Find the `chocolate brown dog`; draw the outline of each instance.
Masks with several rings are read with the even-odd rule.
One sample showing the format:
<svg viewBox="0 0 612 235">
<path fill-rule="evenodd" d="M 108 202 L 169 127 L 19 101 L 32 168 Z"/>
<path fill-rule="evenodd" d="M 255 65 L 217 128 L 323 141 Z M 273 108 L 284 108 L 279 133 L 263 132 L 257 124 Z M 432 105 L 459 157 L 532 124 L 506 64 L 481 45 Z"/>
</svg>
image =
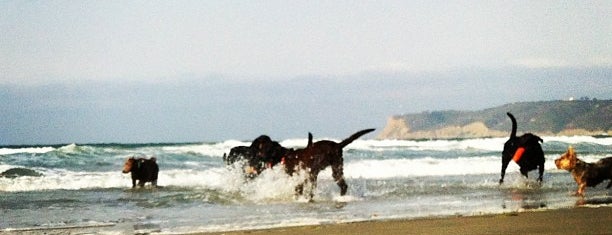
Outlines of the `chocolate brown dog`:
<svg viewBox="0 0 612 235">
<path fill-rule="evenodd" d="M 158 164 L 156 162 L 156 158 L 152 157 L 151 159 L 140 158 L 130 157 L 124 164 L 123 173 L 131 173 L 132 183 L 132 188 L 136 188 L 136 185 L 143 187 L 146 182 L 150 182 L 155 187 L 157 186 L 157 182 L 159 170 Z M 138 184 L 135 183 L 138 181 Z"/>
<path fill-rule="evenodd" d="M 610 181 L 606 188 L 610 188 L 612 185 L 612 157 L 604 158 L 594 163 L 588 163 L 578 159 L 576 154 L 572 146 L 570 146 L 565 154 L 555 160 L 555 164 L 559 170 L 560 169 L 568 170 L 572 175 L 578 185 L 578 191 L 574 194 L 577 196 L 584 196 L 586 187 L 594 187 L 605 180 L 610 180 Z"/>
<path fill-rule="evenodd" d="M 517 123 L 513 115 L 508 112 L 507 114 L 512 122 L 512 129 L 510 137 L 504 145 L 504 148 L 502 154 L 502 163 L 500 184 L 503 183 L 506 169 L 512 159 L 519 165 L 521 174 L 528 178 L 528 172 L 532 170 L 539 169 L 539 174 L 538 180 L 540 183 L 543 179 L 544 167 L 545 158 L 544 160 L 544 154 L 540 144 L 543 140 L 539 137 L 531 133 L 527 133 L 519 137 L 516 136 L 517 127 Z"/>
<path fill-rule="evenodd" d="M 308 174 L 304 183 L 299 184 L 296 188 L 296 193 L 301 196 L 303 193 L 304 184 L 311 183 L 310 199 L 313 198 L 319 172 L 329 166 L 332 166 L 332 177 L 340 188 L 340 195 L 345 195 L 348 188 L 343 175 L 343 148 L 361 136 L 366 134 L 375 130 L 376 129 L 364 129 L 352 135 L 348 138 L 338 143 L 328 140 L 318 141 L 312 144 L 312 134 L 309 133 L 309 140 L 306 148 L 296 150 L 288 154 L 284 159 L 284 163 L 286 172 L 291 175 L 300 170 L 305 170 Z"/>
</svg>

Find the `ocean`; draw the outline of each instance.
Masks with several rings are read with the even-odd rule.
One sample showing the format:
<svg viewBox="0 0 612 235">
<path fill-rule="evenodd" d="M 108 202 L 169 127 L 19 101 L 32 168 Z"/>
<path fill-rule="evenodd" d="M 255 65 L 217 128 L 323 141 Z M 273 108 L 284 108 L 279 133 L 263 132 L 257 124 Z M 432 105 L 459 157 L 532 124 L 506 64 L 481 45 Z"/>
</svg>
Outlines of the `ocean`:
<svg viewBox="0 0 612 235">
<path fill-rule="evenodd" d="M 362 221 L 512 213 L 527 210 L 551 210 L 581 206 L 612 206 L 611 190 L 605 188 L 607 182 L 586 190 L 586 198 L 571 196 L 577 187 L 569 172 L 556 169 L 553 161 L 572 144 L 581 159 L 590 162 L 612 155 L 612 137 L 575 136 L 571 137 L 544 137 L 543 147 L 546 157 L 544 183 L 536 183 L 537 171 L 531 171 L 528 179 L 521 176 L 517 165 L 512 162 L 507 170 L 505 182 L 500 185 L 501 151 L 506 138 L 407 141 L 403 140 L 357 140 L 344 149 L 344 170 L 349 189 L 347 195 L 341 197 L 328 169 L 321 172 L 313 202 L 294 195 L 294 188 L 301 178 L 287 176 L 279 166 L 267 170 L 253 180 L 244 180 L 239 169 L 225 166 L 221 156 L 235 146 L 251 144 L 245 141 L 229 140 L 215 143 L 105 144 L 71 144 L 51 146 L 0 146 L 0 172 L 17 168 L 21 175 L 14 177 L 0 177 L 0 232 L 27 232 L 58 228 L 81 228 L 92 234 L 159 233 L 209 232 Z M 160 170 L 158 188 L 148 187 L 132 189 L 130 175 L 121 173 L 125 160 L 132 156 L 156 156 Z M 279 141 L 285 147 L 301 148 L 306 145 L 308 139 L 288 139 Z"/>
</svg>

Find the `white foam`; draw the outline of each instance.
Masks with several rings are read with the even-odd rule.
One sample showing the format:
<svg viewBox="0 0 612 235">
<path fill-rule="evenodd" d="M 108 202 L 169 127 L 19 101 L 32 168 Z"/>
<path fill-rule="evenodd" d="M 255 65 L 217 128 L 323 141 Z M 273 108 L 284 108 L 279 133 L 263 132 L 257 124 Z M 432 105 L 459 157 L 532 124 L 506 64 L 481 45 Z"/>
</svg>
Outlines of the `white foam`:
<svg viewBox="0 0 612 235">
<path fill-rule="evenodd" d="M 28 148 L 0 148 L 0 155 L 7 155 L 21 153 L 33 153 L 38 154 L 50 152 L 55 150 L 55 148 L 51 147 L 30 147 Z"/>
<path fill-rule="evenodd" d="M 232 147 L 239 146 L 247 146 L 251 144 L 249 142 L 245 142 L 234 140 L 229 140 L 214 144 L 199 144 L 176 146 L 170 146 L 164 147 L 161 149 L 165 152 L 183 154 L 181 153 L 194 153 L 208 156 L 221 157 L 225 153 L 229 153 Z"/>
<path fill-rule="evenodd" d="M 408 159 L 369 160 L 363 160 L 345 164 L 345 176 L 352 178 L 382 179 L 389 178 L 420 176 L 460 175 L 494 173 L 499 171 L 499 160 L 492 157 L 475 157 L 471 158 L 461 158 L 449 160 L 430 158 Z"/>
<path fill-rule="evenodd" d="M 364 200 L 362 198 L 351 195 L 346 195 L 342 196 L 338 195 L 339 196 L 336 196 L 332 199 L 336 202 L 351 202 L 360 201 Z"/>
<path fill-rule="evenodd" d="M 349 162 L 345 162 L 344 169 L 345 177 L 350 178 L 380 179 L 409 177 L 420 176 L 443 176 L 462 175 L 495 174 L 499 173 L 501 168 L 501 158 L 497 156 L 488 156 L 484 157 L 462 157 L 451 159 L 442 159 L 429 157 L 413 159 L 397 159 L 375 160 L 362 160 Z M 547 156 L 544 168 L 547 170 L 556 170 L 552 156 Z M 519 171 L 518 165 L 511 161 L 506 172 Z M 322 172 L 321 175 L 327 174 Z"/>
<path fill-rule="evenodd" d="M 348 145 L 345 149 L 350 149 L 370 151 L 402 150 L 405 149 L 419 151 L 425 150 L 442 151 L 467 150 L 501 151 L 508 138 L 506 137 L 502 137 L 498 138 L 480 138 L 457 140 L 428 140 L 424 141 L 402 140 L 363 140 L 359 139 Z M 570 144 L 589 143 L 607 146 L 612 144 L 612 137 L 602 138 L 597 138 L 590 136 L 556 136 L 552 137 L 548 136 L 544 136 L 543 138 L 545 142 L 554 141 Z"/>
<path fill-rule="evenodd" d="M 163 186 L 172 186 L 213 189 L 228 192 L 234 192 L 242 194 L 252 201 L 264 201 L 268 199 L 289 199 L 293 196 L 295 185 L 304 179 L 297 177 L 289 177 L 280 166 L 266 171 L 255 179 L 247 182 L 240 171 L 224 167 L 217 167 L 204 170 L 183 169 L 165 170 L 159 172 L 158 185 Z M 43 176 L 37 177 L 26 176 L 14 178 L 0 178 L 0 191 L 22 191 L 55 190 L 61 189 L 68 190 L 103 188 L 131 188 L 131 174 L 124 174 L 119 171 L 111 172 L 76 172 L 65 170 L 35 169 L 43 173 Z M 0 170 L 13 168 L 8 165 L 1 165 Z"/>
<path fill-rule="evenodd" d="M 71 190 L 93 188 L 104 188 L 121 187 L 127 183 L 130 184 L 131 180 L 128 176 L 121 176 L 119 172 L 106 172 L 96 173 L 61 171 L 43 171 L 43 176 L 37 177 L 25 176 L 12 179 L 8 178 L 0 178 L 0 191 L 24 191 L 47 190 L 64 189 Z"/>
<path fill-rule="evenodd" d="M 541 137 L 546 141 L 555 141 L 562 142 L 570 144 L 586 143 L 590 143 L 607 146 L 612 145 L 612 137 L 601 138 L 597 138 L 590 136 L 552 136 L 548 137 Z"/>
<path fill-rule="evenodd" d="M 507 139 L 505 138 L 483 138 L 479 139 L 451 140 L 432 140 L 424 141 L 402 140 L 356 140 L 345 148 L 350 149 L 373 151 L 400 150 L 404 149 L 417 151 L 428 150 L 439 151 L 462 150 L 468 150 L 472 149 L 477 150 L 495 151 L 500 149 Z"/>
<path fill-rule="evenodd" d="M 284 169 L 281 167 L 276 167 L 274 168 L 263 171 L 262 174 L 250 181 L 240 187 L 240 190 L 242 194 L 252 201 L 259 202 L 266 202 L 271 200 L 278 201 L 290 201 L 294 199 L 295 192 L 295 188 L 298 184 L 303 182 L 305 178 L 305 174 L 296 174 L 292 177 L 285 173 Z"/>
<path fill-rule="evenodd" d="M 60 151 L 67 153 L 77 153 L 79 150 L 79 146 L 78 146 L 74 143 L 58 148 L 57 150 Z"/>
</svg>

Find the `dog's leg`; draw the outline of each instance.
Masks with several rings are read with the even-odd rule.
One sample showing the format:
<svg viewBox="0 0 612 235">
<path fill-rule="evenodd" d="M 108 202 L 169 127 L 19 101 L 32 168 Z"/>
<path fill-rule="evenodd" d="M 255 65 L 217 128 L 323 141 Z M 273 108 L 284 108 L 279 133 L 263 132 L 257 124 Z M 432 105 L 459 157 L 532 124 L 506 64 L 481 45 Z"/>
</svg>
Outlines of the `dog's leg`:
<svg viewBox="0 0 612 235">
<path fill-rule="evenodd" d="M 505 173 L 507 168 L 509 164 L 509 161 L 504 161 L 502 158 L 502 160 L 501 177 L 499 181 L 499 184 L 502 184 L 504 181 Z"/>
<path fill-rule="evenodd" d="M 135 188 L 136 186 L 136 179 L 134 178 L 132 178 L 132 188 Z"/>
<path fill-rule="evenodd" d="M 524 169 L 525 168 L 520 168 L 520 171 L 523 176 L 525 176 L 525 178 L 528 178 L 528 170 Z"/>
<path fill-rule="evenodd" d="M 583 183 L 579 183 L 578 187 L 578 191 L 576 192 L 575 196 L 579 196 L 584 197 L 584 195 L 586 187 L 586 182 L 581 182 Z"/>
<path fill-rule="evenodd" d="M 343 176 L 343 165 L 341 162 L 340 164 L 336 164 L 332 166 L 332 176 L 334 180 L 335 180 L 340 189 L 340 195 L 343 196 L 346 194 L 348 187 Z"/>
<path fill-rule="evenodd" d="M 304 184 L 306 183 L 301 183 L 299 184 L 295 187 L 295 195 L 298 196 L 303 195 Z"/>
<path fill-rule="evenodd" d="M 342 177 L 341 179 L 336 182 L 339 187 L 340 187 L 340 195 L 343 196 L 347 193 L 348 185 L 346 183 L 344 178 Z"/>
<path fill-rule="evenodd" d="M 317 186 L 317 175 L 311 175 L 310 179 L 309 179 L 311 187 L 310 190 L 309 197 L 309 201 L 313 201 L 314 194 Z"/>
<path fill-rule="evenodd" d="M 539 164 L 538 169 L 539 173 L 538 182 L 541 183 L 543 182 L 544 166 L 544 162 L 543 162 Z"/>
</svg>

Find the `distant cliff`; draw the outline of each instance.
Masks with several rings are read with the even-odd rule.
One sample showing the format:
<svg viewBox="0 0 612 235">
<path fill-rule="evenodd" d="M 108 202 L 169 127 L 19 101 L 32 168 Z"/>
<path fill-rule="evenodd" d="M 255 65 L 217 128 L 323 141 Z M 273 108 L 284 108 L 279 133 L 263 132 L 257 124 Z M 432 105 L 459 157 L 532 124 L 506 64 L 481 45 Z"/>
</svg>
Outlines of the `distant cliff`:
<svg viewBox="0 0 612 235">
<path fill-rule="evenodd" d="M 441 139 L 464 138 L 494 137 L 509 136 L 511 129 L 511 122 L 505 112 L 513 113 L 518 123 L 518 134 L 529 132 L 541 135 L 612 135 L 612 100 L 575 100 L 573 101 L 554 101 L 514 103 L 478 111 L 436 111 L 392 116 L 388 120 L 386 125 L 377 138 L 382 139 Z"/>
</svg>

